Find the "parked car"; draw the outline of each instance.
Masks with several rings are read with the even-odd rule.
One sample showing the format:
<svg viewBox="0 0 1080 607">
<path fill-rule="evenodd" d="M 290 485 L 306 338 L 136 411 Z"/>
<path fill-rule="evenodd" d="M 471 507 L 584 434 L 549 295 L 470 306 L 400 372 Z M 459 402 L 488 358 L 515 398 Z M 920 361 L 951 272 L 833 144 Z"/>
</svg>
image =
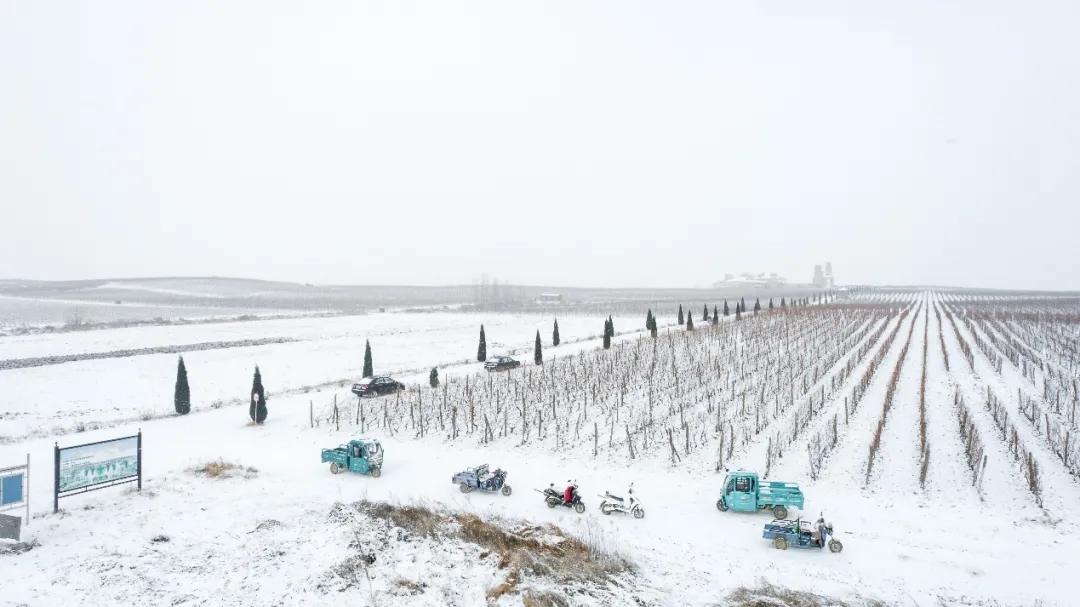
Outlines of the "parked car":
<svg viewBox="0 0 1080 607">
<path fill-rule="evenodd" d="M 512 369 L 520 367 L 520 362 L 510 357 L 505 356 L 485 362 L 485 369 L 488 371 L 499 371 Z"/>
<path fill-rule="evenodd" d="M 405 385 L 387 376 L 377 376 L 370 378 L 365 378 L 354 384 L 351 389 L 352 393 L 362 397 L 374 397 L 389 394 L 407 389 Z"/>
</svg>

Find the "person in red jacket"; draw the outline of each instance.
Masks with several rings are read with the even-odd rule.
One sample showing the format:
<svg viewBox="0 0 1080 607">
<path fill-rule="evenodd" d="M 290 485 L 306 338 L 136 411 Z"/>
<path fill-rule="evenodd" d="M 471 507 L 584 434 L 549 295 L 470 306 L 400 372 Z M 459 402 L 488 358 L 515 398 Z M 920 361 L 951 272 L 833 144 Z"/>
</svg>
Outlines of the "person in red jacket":
<svg viewBox="0 0 1080 607">
<path fill-rule="evenodd" d="M 572 502 L 573 498 L 574 486 L 572 481 L 568 481 L 568 485 L 564 492 L 564 504 L 568 505 Z"/>
</svg>

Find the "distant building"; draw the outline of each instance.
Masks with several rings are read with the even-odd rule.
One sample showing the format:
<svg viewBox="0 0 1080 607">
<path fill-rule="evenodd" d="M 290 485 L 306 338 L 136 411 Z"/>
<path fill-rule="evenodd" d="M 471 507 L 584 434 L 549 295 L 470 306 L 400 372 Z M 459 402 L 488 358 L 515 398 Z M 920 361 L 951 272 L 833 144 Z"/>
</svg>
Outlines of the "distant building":
<svg viewBox="0 0 1080 607">
<path fill-rule="evenodd" d="M 536 297 L 534 301 L 537 303 L 547 305 L 558 305 L 564 302 L 562 294 L 550 293 L 545 293 Z"/>
<path fill-rule="evenodd" d="M 788 281 L 774 272 L 767 275 L 764 271 L 756 274 L 748 272 L 744 272 L 736 276 L 732 274 L 725 274 L 724 279 L 713 284 L 713 288 L 721 289 L 730 288 L 778 288 L 787 285 Z"/>
</svg>

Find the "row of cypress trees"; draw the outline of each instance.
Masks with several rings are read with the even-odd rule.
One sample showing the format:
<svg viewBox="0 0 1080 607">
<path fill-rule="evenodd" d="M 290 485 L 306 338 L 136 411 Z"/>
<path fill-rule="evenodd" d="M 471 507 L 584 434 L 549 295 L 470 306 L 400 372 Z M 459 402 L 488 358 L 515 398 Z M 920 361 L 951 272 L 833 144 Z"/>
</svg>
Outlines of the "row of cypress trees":
<svg viewBox="0 0 1080 607">
<path fill-rule="evenodd" d="M 180 356 L 178 362 L 177 375 L 174 392 L 174 408 L 177 414 L 185 415 L 191 411 L 191 394 L 187 371 L 184 359 Z M 261 373 L 257 365 L 254 371 L 252 390 L 249 408 L 249 415 L 253 422 L 261 424 L 267 419 L 268 413 L 264 388 L 262 384 Z"/>
<path fill-rule="evenodd" d="M 177 375 L 174 394 L 174 407 L 177 414 L 186 415 L 191 411 L 190 389 L 186 367 L 182 356 L 179 356 Z M 255 423 L 262 424 L 268 416 L 260 370 L 256 365 L 254 374 L 252 392 L 248 414 Z M 603 333 L 603 349 L 610 349 L 612 339 L 615 335 L 613 319 L 610 315 L 605 321 Z M 374 374 L 370 341 L 366 339 L 363 368 L 363 377 L 370 377 Z M 677 322 L 689 331 L 694 329 L 692 313 L 684 313 L 683 305 L 679 304 Z M 487 358 L 486 332 L 481 324 L 477 356 L 477 361 L 484 362 Z M 536 334 L 534 346 L 534 363 L 539 366 L 543 361 L 542 342 L 539 329 Z M 707 304 L 703 306 L 702 319 L 715 325 L 719 320 L 718 308 L 714 305 L 711 316 Z M 646 329 L 650 331 L 651 337 L 656 337 L 658 329 L 656 318 L 649 308 L 646 319 Z M 736 304 L 735 313 L 736 320 L 741 320 L 741 316 L 746 310 L 745 298 L 741 298 Z M 560 346 L 560 336 L 557 318 L 553 325 L 552 342 L 553 346 Z M 432 368 L 428 381 L 433 388 L 439 385 L 438 368 Z M 812 298 L 803 298 L 798 300 L 792 300 L 792 306 L 808 306 Z M 753 310 L 756 315 L 762 308 L 759 297 L 755 302 Z M 723 305 L 723 316 L 729 316 L 729 306 L 726 299 Z M 781 298 L 779 306 L 782 310 L 788 306 L 785 298 Z M 774 303 L 771 297 L 767 305 L 770 310 L 774 310 Z M 820 296 L 815 295 L 813 301 L 821 301 Z"/>
</svg>

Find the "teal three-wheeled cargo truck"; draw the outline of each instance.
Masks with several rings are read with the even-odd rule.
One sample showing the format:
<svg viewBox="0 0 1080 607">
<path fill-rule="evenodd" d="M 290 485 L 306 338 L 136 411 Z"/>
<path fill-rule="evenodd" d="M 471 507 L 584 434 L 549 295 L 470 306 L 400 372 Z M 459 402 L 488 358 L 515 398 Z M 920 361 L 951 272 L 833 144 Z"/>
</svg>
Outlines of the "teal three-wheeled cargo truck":
<svg viewBox="0 0 1080 607">
<path fill-rule="evenodd" d="M 352 440 L 347 444 L 334 448 L 322 450 L 321 459 L 323 463 L 330 462 L 330 471 L 334 474 L 347 470 L 357 473 L 370 475 L 377 478 L 381 475 L 381 469 L 383 461 L 383 450 L 379 441 L 361 438 Z"/>
<path fill-rule="evenodd" d="M 741 471 L 728 473 L 724 483 L 722 496 L 716 504 L 720 511 L 750 512 L 760 510 L 771 509 L 776 519 L 785 519 L 791 506 L 802 510 L 804 504 L 804 497 L 797 483 L 770 481 L 761 481 L 756 473 Z"/>
</svg>

